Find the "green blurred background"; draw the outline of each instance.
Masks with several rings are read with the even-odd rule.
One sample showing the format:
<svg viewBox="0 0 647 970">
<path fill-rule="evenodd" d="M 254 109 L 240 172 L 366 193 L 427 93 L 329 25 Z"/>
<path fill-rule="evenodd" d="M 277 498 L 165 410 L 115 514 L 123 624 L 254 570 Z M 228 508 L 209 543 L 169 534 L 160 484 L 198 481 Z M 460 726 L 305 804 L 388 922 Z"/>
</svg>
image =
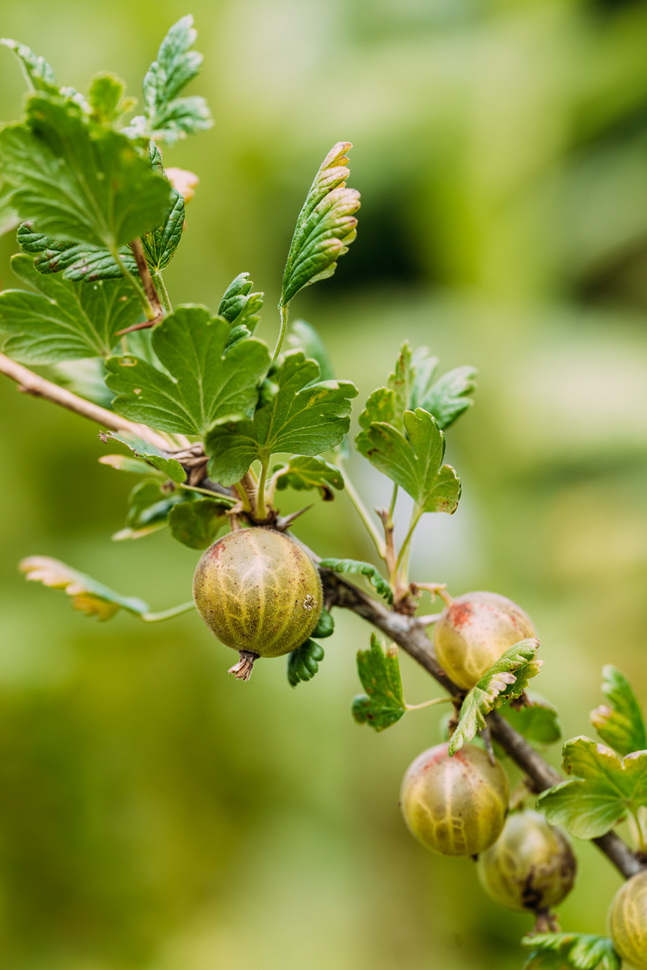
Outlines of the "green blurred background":
<svg viewBox="0 0 647 970">
<path fill-rule="evenodd" d="M 531 0 L 197 0 L 192 5 L 206 68 L 190 92 L 208 96 L 215 128 L 166 152 L 165 163 L 191 168 L 202 178 L 182 245 L 166 277 L 173 300 L 217 304 L 230 278 L 247 269 L 268 301 L 260 335 L 275 341 L 280 277 L 294 221 L 315 170 L 332 143 L 352 140 L 351 184 L 363 193 L 358 238 L 334 278 L 298 296 L 294 310 L 321 329 L 340 375 L 357 381 L 361 401 L 384 380 L 404 338 L 431 347 L 446 368 L 471 363 L 481 371 L 476 407 L 449 435 L 448 457 L 464 480 L 464 498 L 456 517 L 427 516 L 412 558 L 415 578 L 448 582 L 452 593 L 494 588 L 524 605 L 539 628 L 545 665 L 538 688 L 560 707 L 565 737 L 589 732 L 588 711 L 600 702 L 600 667 L 615 662 L 647 703 L 643 632 L 646 623 L 647 259 L 647 6 L 639 1 Z M 441 738 L 437 712 L 420 711 L 381 736 L 353 723 L 348 708 L 357 687 L 353 652 L 368 643 L 369 628 L 356 617 L 342 615 L 318 677 L 310 684 L 288 688 L 283 661 L 261 664 L 247 686 L 225 675 L 231 658 L 193 614 L 152 628 L 120 615 L 105 626 L 72 613 L 66 597 L 23 582 L 15 566 L 25 554 L 51 554 L 160 609 L 188 599 L 196 555 L 162 532 L 134 543 L 111 543 L 135 480 L 96 463 L 105 448 L 85 421 L 21 394 L 1 379 L 3 494 L 0 528 L 0 961 L 9 970 L 296 970 L 519 968 L 518 939 L 532 921 L 499 909 L 481 894 L 470 860 L 450 861 L 428 854 L 407 834 L 397 804 L 401 775 L 415 755 Z M 52 63 L 61 82 L 83 89 L 98 69 L 115 69 L 134 93 L 168 26 L 189 10 L 176 2 L 24 2 L 3 8 L 0 33 L 26 43 Z M 590 845 L 581 844 L 579 886 L 562 909 L 564 929 L 604 933 L 606 908 L 620 877 Z M 321 554 L 371 558 L 371 549 L 344 495 L 304 517 L 298 534 Z M 0 56 L 0 117 L 19 117 L 23 87 L 18 65 L 8 50 Z M 385 503 L 388 489 L 369 466 L 353 462 L 354 473 L 370 504 Z M 437 691 L 406 657 L 403 672 L 408 700 L 419 702 Z M 1 240 L 1 285 L 14 286 L 8 262 L 14 239 Z"/>
</svg>

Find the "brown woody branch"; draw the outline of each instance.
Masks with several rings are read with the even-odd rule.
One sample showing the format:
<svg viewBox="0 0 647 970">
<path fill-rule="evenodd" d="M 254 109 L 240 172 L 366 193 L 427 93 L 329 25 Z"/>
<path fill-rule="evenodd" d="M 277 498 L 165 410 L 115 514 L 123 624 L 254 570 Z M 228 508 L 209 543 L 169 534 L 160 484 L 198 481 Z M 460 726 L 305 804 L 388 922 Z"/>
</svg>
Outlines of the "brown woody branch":
<svg viewBox="0 0 647 970">
<path fill-rule="evenodd" d="M 391 611 L 380 602 L 329 570 L 321 570 L 327 607 L 335 606 L 352 610 L 386 635 L 421 665 L 451 696 L 458 698 L 464 693 L 446 674 L 437 661 L 423 618 L 415 618 Z M 45 379 L 0 353 L 0 371 L 15 381 L 23 392 L 47 399 L 114 431 L 130 431 L 157 448 L 168 451 L 168 442 L 159 434 L 147 427 L 131 422 L 72 393 Z M 537 794 L 561 781 L 561 777 L 508 722 L 495 712 L 487 716 L 492 737 L 529 778 Z M 627 880 L 645 867 L 638 857 L 615 832 L 611 831 L 593 841 Z M 201 487 L 217 492 L 220 486 L 205 479 L 200 482 Z M 319 558 L 308 549 L 315 562 Z"/>
<path fill-rule="evenodd" d="M 329 570 L 321 570 L 327 604 L 349 609 L 361 616 L 381 631 L 411 656 L 455 698 L 465 693 L 449 679 L 438 663 L 424 625 L 417 619 L 392 612 L 381 603 Z M 493 712 L 487 718 L 491 736 L 528 777 L 537 793 L 549 788 L 563 780 L 559 773 L 547 763 L 522 735 L 497 713 Z M 627 880 L 644 868 L 642 862 L 626 843 L 615 832 L 611 831 L 600 837 L 592 840 Z"/>
</svg>

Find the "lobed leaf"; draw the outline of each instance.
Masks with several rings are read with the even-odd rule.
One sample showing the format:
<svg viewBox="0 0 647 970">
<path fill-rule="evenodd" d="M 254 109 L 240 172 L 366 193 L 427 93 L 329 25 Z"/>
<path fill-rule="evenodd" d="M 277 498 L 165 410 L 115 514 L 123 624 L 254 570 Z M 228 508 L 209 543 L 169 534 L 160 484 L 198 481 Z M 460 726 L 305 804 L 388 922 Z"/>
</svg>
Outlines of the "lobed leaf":
<svg viewBox="0 0 647 970">
<path fill-rule="evenodd" d="M 63 590 L 71 597 L 73 608 L 90 616 L 96 616 L 100 620 L 110 619 L 120 608 L 136 615 L 141 616 L 149 612 L 148 604 L 138 598 L 124 597 L 88 576 L 73 569 L 60 561 L 45 556 L 33 556 L 22 560 L 18 566 L 25 575 L 27 580 L 40 582 L 51 588 Z"/>
<path fill-rule="evenodd" d="M 130 109 L 134 103 L 130 100 L 124 101 L 125 83 L 117 76 L 108 72 L 101 72 L 93 77 L 88 96 L 89 104 L 92 110 L 92 120 L 104 125 L 110 125 L 115 123 L 125 111 Z"/>
<path fill-rule="evenodd" d="M 586 737 L 577 737 L 566 742 L 563 749 L 562 769 L 568 774 L 575 776 L 540 794 L 536 805 L 551 823 L 561 825 L 577 838 L 588 839 L 599 837 L 607 832 L 629 812 L 635 814 L 640 807 L 647 806 L 647 750 L 633 752 L 623 757 L 604 745 Z"/>
<path fill-rule="evenodd" d="M 324 650 L 322 646 L 309 638 L 298 648 L 288 654 L 287 675 L 290 685 L 294 687 L 299 683 L 311 680 L 318 671 L 319 664 L 324 658 Z"/>
<path fill-rule="evenodd" d="M 523 970 L 559 970 L 566 964 L 576 970 L 620 970 L 623 962 L 614 948 L 611 940 L 605 937 L 593 935 L 570 933 L 553 933 L 549 934 L 536 934 L 524 937 L 520 943 L 531 952 Z"/>
<path fill-rule="evenodd" d="M 262 402 L 253 417 L 217 425 L 208 436 L 205 447 L 210 457 L 209 476 L 225 485 L 231 485 L 242 477 L 256 458 L 266 465 L 272 454 L 283 452 L 312 457 L 332 449 L 341 442 L 350 425 L 350 401 L 358 392 L 350 382 L 318 381 L 319 369 L 315 361 L 306 359 L 301 352 L 291 350 L 271 373 L 263 388 Z M 252 341 L 248 339 L 235 345 L 229 356 L 239 348 L 248 346 Z"/>
<path fill-rule="evenodd" d="M 329 501 L 334 498 L 333 489 L 339 490 L 344 488 L 343 476 L 338 467 L 320 458 L 315 457 L 295 456 L 285 465 L 279 465 L 274 471 L 274 476 L 276 480 L 276 487 L 280 490 L 291 488 L 298 491 L 318 488 L 324 500 Z"/>
<path fill-rule="evenodd" d="M 58 240 L 53 237 L 34 230 L 33 222 L 29 220 L 18 227 L 17 240 L 22 252 L 34 257 L 33 263 L 36 271 L 44 275 L 60 273 L 62 278 L 74 282 L 90 282 L 119 279 L 123 278 L 123 272 L 112 255 L 105 249 L 72 242 L 68 240 Z M 123 246 L 118 250 L 122 261 L 130 273 L 137 273 L 136 262 L 129 247 Z"/>
<path fill-rule="evenodd" d="M 197 34 L 193 27 L 193 17 L 187 14 L 171 27 L 159 48 L 157 58 L 150 66 L 144 78 L 143 87 L 145 114 L 132 119 L 127 131 L 130 136 L 165 141 L 170 144 L 187 135 L 210 127 L 212 122 L 206 102 L 202 97 L 177 97 L 187 84 L 199 73 L 203 59 L 201 54 L 190 49 L 194 44 Z"/>
<path fill-rule="evenodd" d="M 306 357 L 316 361 L 320 369 L 320 379 L 324 381 L 335 379 L 335 374 L 323 341 L 314 327 L 303 320 L 297 320 L 291 324 L 291 328 L 287 338 L 288 345 L 294 349 L 303 351 Z"/>
<path fill-rule="evenodd" d="M 603 667 L 603 678 L 602 690 L 611 704 L 601 706 L 592 711 L 590 717 L 593 725 L 603 741 L 621 755 L 625 755 L 635 751 L 647 749 L 647 732 L 641 709 L 628 681 L 618 669 L 611 665 Z"/>
<path fill-rule="evenodd" d="M 103 442 L 117 441 L 125 445 L 138 457 L 143 459 L 150 465 L 161 472 L 177 484 L 183 484 L 186 480 L 186 473 L 181 463 L 132 433 L 127 431 L 119 432 L 101 432 L 99 436 Z"/>
<path fill-rule="evenodd" d="M 141 307 L 132 287 L 127 280 L 97 282 L 89 286 L 85 286 L 54 277 L 43 276 L 35 271 L 30 256 L 18 254 L 12 258 L 12 268 L 20 280 L 33 287 L 36 292 L 14 289 L 4 290 L 0 295 L 0 331 L 9 335 L 3 351 L 18 360 L 34 364 L 43 364 L 88 357 L 108 357 L 117 342 L 117 332 L 141 318 Z"/>
<path fill-rule="evenodd" d="M 383 598 L 390 604 L 393 602 L 393 592 L 389 584 L 382 576 L 375 566 L 369 563 L 348 559 L 327 558 L 319 561 L 319 567 L 330 569 L 334 572 L 339 573 L 352 573 L 364 575 L 369 581 L 379 595 Z"/>
<path fill-rule="evenodd" d="M 149 479 L 139 483 L 131 490 L 128 500 L 126 522 L 127 528 L 113 535 L 113 539 L 118 540 L 141 538 L 167 525 L 172 508 L 178 503 L 190 501 L 189 497 L 184 493 L 177 491 L 169 491 L 158 481 Z"/>
<path fill-rule="evenodd" d="M 151 345 L 167 374 L 134 354 L 110 358 L 107 363 L 107 385 L 117 395 L 113 403 L 114 408 L 127 417 L 164 431 L 176 432 L 204 437 L 216 424 L 241 418 L 253 408 L 257 400 L 258 386 L 270 363 L 269 352 L 265 344 L 254 338 L 239 342 L 225 353 L 230 327 L 224 319 L 212 316 L 204 306 L 188 305 L 178 308 L 154 328 Z"/>
<path fill-rule="evenodd" d="M 542 662 L 535 659 L 540 642 L 534 638 L 527 638 L 508 648 L 468 693 L 464 699 L 460 709 L 458 725 L 449 743 L 449 756 L 454 754 L 486 726 L 485 716 L 508 701 L 517 697 L 525 690 L 529 679 L 538 673 Z"/>
<path fill-rule="evenodd" d="M 428 348 L 418 348 L 411 359 L 414 376 L 410 408 L 422 407 L 433 415 L 439 427 L 444 430 L 450 426 L 467 410 L 473 405 L 473 400 L 470 396 L 476 387 L 476 369 L 470 366 L 462 366 L 454 369 L 435 379 L 438 362 L 437 358 L 429 356 Z"/>
<path fill-rule="evenodd" d="M 40 91 L 51 94 L 58 93 L 58 87 L 53 69 L 43 57 L 37 55 L 28 47 L 12 39 L 2 38 L 0 42 L 14 52 L 21 64 L 32 90 Z"/>
<path fill-rule="evenodd" d="M 168 182 L 151 168 L 124 135 L 93 123 L 75 103 L 50 96 L 32 95 L 27 102 L 27 115 L 24 124 L 9 125 L 0 130 L 0 160 L 3 177 L 13 190 L 12 205 L 22 222 L 32 220 L 40 232 L 58 239 L 106 249 L 112 252 L 160 224 L 165 217 L 171 190 Z"/>
<path fill-rule="evenodd" d="M 415 412 L 405 411 L 403 417 L 406 436 L 392 425 L 385 422 L 370 422 L 367 430 L 360 431 L 355 440 L 358 451 L 380 471 L 405 490 L 424 512 L 442 511 L 451 514 L 456 510 L 461 492 L 461 484 L 452 466 L 442 464 L 445 448 L 445 438 L 431 414 L 419 407 Z M 383 398 L 382 405 L 389 400 L 388 393 Z"/>
<path fill-rule="evenodd" d="M 355 697 L 352 706 L 352 715 L 359 724 L 367 723 L 376 731 L 382 731 L 397 722 L 406 712 L 399 667 L 397 646 L 393 644 L 384 652 L 381 642 L 376 634 L 371 634 L 371 649 L 358 651 L 357 664 L 359 677 L 366 693 Z"/>
<path fill-rule="evenodd" d="M 335 624 L 332 614 L 324 607 L 321 612 L 319 619 L 315 628 L 311 635 L 314 638 L 326 638 L 330 636 L 334 633 Z"/>
<path fill-rule="evenodd" d="M 346 252 L 356 236 L 357 220 L 354 215 L 360 204 L 358 191 L 345 187 L 349 173 L 346 154 L 352 146 L 347 142 L 340 142 L 333 147 L 324 160 L 311 186 L 297 221 L 284 272 L 280 306 L 286 306 L 301 288 L 333 275 L 339 258 Z"/>
<path fill-rule="evenodd" d="M 222 297 L 218 310 L 218 315 L 223 317 L 232 325 L 245 325 L 251 334 L 255 328 L 259 319 L 257 314 L 263 306 L 262 293 L 252 293 L 253 285 L 249 273 L 244 272 L 240 274 L 230 283 Z"/>
<path fill-rule="evenodd" d="M 222 504 L 217 501 L 206 497 L 189 501 L 184 501 L 173 506 L 170 510 L 168 518 L 171 535 L 181 543 L 193 549 L 204 549 L 212 543 L 220 531 L 227 525 L 229 521 Z"/>
<path fill-rule="evenodd" d="M 561 739 L 561 731 L 557 709 L 549 702 L 539 695 L 533 692 L 527 692 L 528 703 L 520 707 L 511 706 L 508 702 L 500 708 L 500 714 L 510 723 L 512 727 L 525 737 L 528 741 L 543 745 L 555 743 Z"/>
</svg>

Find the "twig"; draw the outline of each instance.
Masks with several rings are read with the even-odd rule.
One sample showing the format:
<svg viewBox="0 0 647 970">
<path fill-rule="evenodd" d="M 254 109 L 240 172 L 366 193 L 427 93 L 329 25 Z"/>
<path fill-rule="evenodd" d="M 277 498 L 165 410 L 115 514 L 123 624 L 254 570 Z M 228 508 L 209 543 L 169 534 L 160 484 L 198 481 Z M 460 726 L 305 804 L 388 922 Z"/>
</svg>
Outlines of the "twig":
<svg viewBox="0 0 647 970">
<path fill-rule="evenodd" d="M 33 396 L 46 399 L 86 418 L 107 429 L 118 432 L 130 431 L 156 448 L 168 451 L 168 442 L 161 435 L 147 427 L 130 421 L 108 410 L 82 398 L 44 378 L 0 353 L 0 371 L 17 383 L 20 390 Z"/>
<path fill-rule="evenodd" d="M 381 603 L 329 570 L 321 570 L 327 605 L 350 609 L 380 630 L 419 663 L 453 697 L 461 699 L 465 692 L 452 681 L 438 663 L 424 624 L 419 619 L 390 611 Z M 155 431 L 129 421 L 74 394 L 45 379 L 0 353 L 0 371 L 15 381 L 24 392 L 49 400 L 114 431 L 131 431 L 157 448 L 168 451 L 168 443 Z M 559 774 L 537 753 L 523 736 L 516 731 L 498 713 L 494 712 L 487 716 L 492 736 L 508 755 L 528 776 L 536 792 L 541 792 L 562 780 Z M 600 837 L 592 840 L 627 879 L 646 868 L 639 859 L 615 832 L 611 831 Z M 253 477 L 249 474 L 243 477 L 241 490 L 247 499 L 255 490 Z M 217 491 L 216 487 L 206 479 L 200 484 L 213 486 L 210 490 Z M 319 558 L 308 550 L 315 563 Z"/>
<path fill-rule="evenodd" d="M 393 613 L 372 597 L 328 570 L 321 570 L 328 604 L 352 610 L 382 631 L 420 664 L 455 698 L 465 693 L 449 679 L 436 660 L 432 645 L 422 624 L 416 619 Z M 562 781 L 561 777 L 509 723 L 494 711 L 487 717 L 492 737 L 530 779 L 534 790 L 538 793 Z M 625 878 L 629 878 L 645 868 L 637 856 L 615 832 L 611 831 L 592 841 L 610 860 Z"/>
</svg>

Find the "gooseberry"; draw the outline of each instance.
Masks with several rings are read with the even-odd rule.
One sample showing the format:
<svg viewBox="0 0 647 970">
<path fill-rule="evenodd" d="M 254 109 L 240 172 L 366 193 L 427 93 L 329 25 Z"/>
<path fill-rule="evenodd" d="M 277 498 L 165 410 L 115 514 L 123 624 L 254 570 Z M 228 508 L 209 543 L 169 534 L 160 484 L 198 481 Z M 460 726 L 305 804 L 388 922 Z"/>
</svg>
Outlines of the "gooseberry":
<svg viewBox="0 0 647 970">
<path fill-rule="evenodd" d="M 643 870 L 626 881 L 616 894 L 612 902 L 609 914 L 609 930 L 614 946 L 621 958 L 637 970 L 647 970 L 647 870 Z"/>
<path fill-rule="evenodd" d="M 463 595 L 453 600 L 443 611 L 435 627 L 434 642 L 437 659 L 449 677 L 459 686 L 470 690 L 507 648 L 524 639 L 537 636 L 532 621 L 518 605 L 505 597 L 495 593 L 479 591 Z"/>
<path fill-rule="evenodd" d="M 486 752 L 473 745 L 466 745 L 452 756 L 448 756 L 448 744 L 444 743 L 425 751 L 414 760 L 405 774 L 402 785 L 400 803 L 405 820 L 412 834 L 427 848 L 440 854 L 473 856 L 483 851 L 496 841 L 504 825 L 508 800 L 508 779 L 499 762 L 492 764 Z"/>
<path fill-rule="evenodd" d="M 484 888 L 495 901 L 512 910 L 542 912 L 560 903 L 572 889 L 576 871 L 576 860 L 570 845 L 560 830 L 549 825 L 541 814 L 533 811 L 518 811 L 508 816 L 499 839 L 480 856 L 478 862 L 478 876 Z"/>
<path fill-rule="evenodd" d="M 276 657 L 290 652 L 305 642 L 316 627 L 322 610 L 323 596 L 321 581 L 315 565 L 303 549 L 285 534 L 266 528 L 245 528 L 230 533 L 209 547 L 198 562 L 193 581 L 194 600 L 199 613 L 217 638 L 224 644 L 239 651 L 242 660 L 230 671 L 241 679 L 248 680 L 254 660 L 260 657 Z"/>
</svg>

